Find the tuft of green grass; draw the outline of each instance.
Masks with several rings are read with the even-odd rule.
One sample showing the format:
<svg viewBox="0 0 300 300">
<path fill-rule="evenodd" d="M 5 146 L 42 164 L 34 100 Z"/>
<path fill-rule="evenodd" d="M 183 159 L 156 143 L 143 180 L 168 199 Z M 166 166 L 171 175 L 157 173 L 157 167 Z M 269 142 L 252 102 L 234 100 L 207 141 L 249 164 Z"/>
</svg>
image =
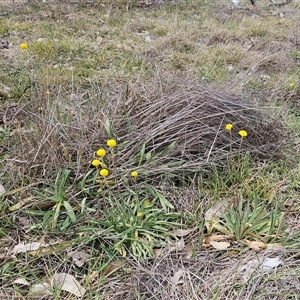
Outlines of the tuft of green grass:
<svg viewBox="0 0 300 300">
<path fill-rule="evenodd" d="M 284 241 L 284 214 L 278 210 L 277 206 L 271 211 L 256 195 L 253 199 L 245 201 L 242 197 L 235 206 L 231 207 L 224 213 L 220 219 L 215 221 L 212 225 L 212 230 L 215 229 L 234 238 L 238 241 L 244 241 L 249 240 L 260 241 L 266 243 L 278 243 Z"/>
<path fill-rule="evenodd" d="M 159 247 L 166 246 L 172 243 L 176 238 L 169 230 L 182 226 L 178 221 L 180 214 L 172 212 L 166 212 L 162 209 L 158 207 L 156 203 L 159 196 L 154 197 L 150 194 L 134 194 L 127 192 L 113 196 L 103 194 L 103 198 L 111 204 L 106 208 L 107 213 L 98 220 L 93 220 L 89 221 L 87 226 L 82 227 L 82 232 L 88 231 L 94 233 L 97 238 L 109 244 L 111 249 L 117 251 L 124 257 L 128 255 L 128 252 L 137 257 L 141 257 L 146 258 L 154 255 L 154 247 Z M 100 237 L 97 232 L 105 232 Z"/>
</svg>

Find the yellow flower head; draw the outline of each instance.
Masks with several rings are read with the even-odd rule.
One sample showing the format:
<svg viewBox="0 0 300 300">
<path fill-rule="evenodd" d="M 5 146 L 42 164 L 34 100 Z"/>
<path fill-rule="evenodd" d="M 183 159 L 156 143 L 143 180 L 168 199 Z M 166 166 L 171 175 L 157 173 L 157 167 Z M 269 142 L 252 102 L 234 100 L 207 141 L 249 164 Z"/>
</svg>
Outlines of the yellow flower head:
<svg viewBox="0 0 300 300">
<path fill-rule="evenodd" d="M 142 217 L 143 215 L 143 213 L 141 212 L 137 212 L 137 217 Z"/>
<path fill-rule="evenodd" d="M 138 172 L 136 171 L 132 171 L 131 174 L 132 177 L 137 177 L 138 176 Z"/>
<path fill-rule="evenodd" d="M 97 166 L 101 165 L 101 163 L 98 159 L 94 159 L 91 164 L 96 167 L 99 167 Z"/>
<path fill-rule="evenodd" d="M 295 86 L 295 83 L 293 82 L 288 85 L 292 88 L 296 87 Z"/>
<path fill-rule="evenodd" d="M 25 43 L 21 43 L 20 46 L 21 49 L 27 49 L 28 47 L 29 46 Z"/>
<path fill-rule="evenodd" d="M 248 134 L 247 131 L 243 130 L 241 130 L 240 129 L 239 134 L 242 138 L 247 137 Z"/>
<path fill-rule="evenodd" d="M 104 157 L 106 155 L 106 151 L 103 149 L 101 148 L 97 150 L 96 154 L 100 157 Z"/>
<path fill-rule="evenodd" d="M 101 176 L 106 177 L 110 174 L 109 173 L 107 169 L 101 169 L 99 173 Z"/>
<path fill-rule="evenodd" d="M 114 139 L 110 139 L 107 141 L 107 145 L 112 148 L 116 146 L 117 144 L 116 140 Z"/>
<path fill-rule="evenodd" d="M 226 130 L 230 131 L 233 127 L 234 126 L 230 123 L 228 123 L 228 125 L 227 123 L 225 127 L 226 129 Z"/>
</svg>

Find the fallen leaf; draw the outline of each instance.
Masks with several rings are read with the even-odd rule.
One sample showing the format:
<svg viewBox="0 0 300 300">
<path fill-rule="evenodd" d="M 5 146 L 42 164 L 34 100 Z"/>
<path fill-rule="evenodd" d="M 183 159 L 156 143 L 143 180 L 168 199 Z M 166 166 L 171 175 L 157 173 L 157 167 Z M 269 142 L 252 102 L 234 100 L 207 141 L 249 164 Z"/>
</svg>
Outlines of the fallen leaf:
<svg viewBox="0 0 300 300">
<path fill-rule="evenodd" d="M 110 275 L 119 269 L 123 266 L 124 266 L 126 262 L 125 260 L 120 260 L 122 261 L 116 261 L 111 263 L 108 267 L 102 274 L 104 276 Z"/>
<path fill-rule="evenodd" d="M 179 251 L 183 249 L 184 249 L 185 245 L 184 239 L 182 237 L 181 239 L 176 242 L 177 243 L 170 245 L 165 246 L 167 247 L 158 248 L 160 249 L 155 249 L 154 252 L 156 257 L 160 257 L 164 255 L 165 254 L 172 252 L 176 250 Z"/>
<path fill-rule="evenodd" d="M 23 285 L 28 286 L 30 285 L 28 281 L 26 279 L 22 278 L 18 278 L 12 282 L 14 282 L 14 283 Z"/>
<path fill-rule="evenodd" d="M 242 277 L 245 283 L 249 280 L 254 272 L 263 271 L 269 271 L 276 267 L 280 264 L 282 264 L 282 262 L 279 257 L 271 258 L 259 258 L 259 257 L 251 260 L 246 263 L 247 264 L 242 265 L 238 268 L 238 272 Z"/>
<path fill-rule="evenodd" d="M 194 255 L 194 250 L 192 246 L 188 245 L 184 247 L 185 256 L 183 258 L 184 261 L 187 261 L 191 260 Z"/>
<path fill-rule="evenodd" d="M 174 273 L 174 275 L 170 278 L 170 282 L 175 285 L 177 285 L 183 283 L 183 280 L 181 279 L 185 273 L 186 271 L 183 269 L 179 269 L 178 271 Z"/>
<path fill-rule="evenodd" d="M 15 218 L 15 223 L 19 225 L 21 228 L 26 229 L 31 227 L 32 225 L 32 223 L 30 217 L 26 216 L 17 215 Z"/>
<path fill-rule="evenodd" d="M 222 241 L 230 239 L 231 237 L 227 235 L 220 235 L 214 234 L 207 237 L 208 242 L 213 241 Z"/>
<path fill-rule="evenodd" d="M 223 241 L 219 242 L 215 241 L 210 241 L 209 243 L 214 249 L 221 250 L 226 250 L 229 246 L 230 248 L 230 243 L 225 241 L 221 242 Z"/>
<path fill-rule="evenodd" d="M 6 194 L 6 191 L 3 185 L 1 183 L 0 185 L 0 196 L 4 194 L 5 192 Z"/>
<path fill-rule="evenodd" d="M 86 277 L 86 281 L 89 283 L 94 282 L 97 278 L 98 277 L 100 272 L 98 271 L 93 271 L 89 273 Z"/>
<path fill-rule="evenodd" d="M 184 249 L 185 245 L 185 242 L 183 238 L 180 239 L 175 243 L 169 247 L 169 251 L 171 252 L 176 250 L 179 251 L 183 249 Z"/>
<path fill-rule="evenodd" d="M 161 257 L 165 254 L 168 253 L 167 247 L 163 247 L 163 248 L 154 249 L 154 253 L 155 257 Z"/>
<path fill-rule="evenodd" d="M 193 227 L 195 228 L 187 229 L 176 229 L 171 232 L 173 234 L 179 237 L 183 237 L 189 234 L 197 229 L 197 227 Z"/>
<path fill-rule="evenodd" d="M 152 41 L 150 36 L 149 35 L 145 35 L 145 41 L 149 43 Z"/>
<path fill-rule="evenodd" d="M 15 211 L 20 209 L 26 205 L 28 205 L 32 203 L 33 201 L 34 203 L 35 198 L 32 196 L 28 197 L 24 199 L 21 199 L 19 202 L 14 205 L 10 207 L 9 208 L 10 211 Z"/>
<path fill-rule="evenodd" d="M 72 258 L 73 261 L 76 266 L 81 267 L 83 266 L 85 262 L 90 256 L 87 252 L 81 251 L 70 251 L 72 252 L 68 252 L 68 256 Z"/>
<path fill-rule="evenodd" d="M 262 242 L 256 241 L 246 241 L 246 242 L 249 248 L 250 247 L 252 249 L 257 250 L 261 250 L 265 248 L 266 248 L 266 244 Z"/>
<path fill-rule="evenodd" d="M 53 286 L 55 286 L 60 289 L 68 292 L 76 296 L 77 297 L 83 297 L 85 293 L 85 288 L 83 288 L 77 280 L 72 275 L 65 273 L 57 273 L 52 277 L 51 284 Z"/>
<path fill-rule="evenodd" d="M 284 247 L 279 243 L 274 243 L 272 244 L 266 244 L 266 249 L 269 250 L 282 250 Z"/>
<path fill-rule="evenodd" d="M 22 243 L 20 243 L 14 247 L 11 253 L 13 254 L 24 253 L 26 252 L 32 256 L 49 254 L 53 253 L 57 251 L 62 251 L 60 250 L 65 249 L 71 246 L 71 241 L 66 242 L 60 241 L 62 240 L 58 240 L 50 244 L 45 244 L 41 241 L 42 242 L 35 242 L 26 244 Z"/>
<path fill-rule="evenodd" d="M 55 202 L 54 202 L 47 200 L 39 200 L 34 197 L 35 196 L 30 196 L 20 200 L 19 202 L 9 208 L 10 211 L 14 211 L 18 210 L 22 208 L 29 208 L 33 210 L 46 210 L 55 205 Z"/>
<path fill-rule="evenodd" d="M 277 267 L 280 264 L 282 264 L 282 262 L 279 257 L 274 257 L 276 258 L 266 258 L 263 262 L 261 266 L 261 269 L 264 270 L 270 270 Z"/>
<path fill-rule="evenodd" d="M 43 283 L 41 284 L 36 284 L 31 287 L 29 294 L 29 297 L 30 295 L 32 299 L 33 298 L 39 299 L 45 296 L 49 296 L 52 295 L 51 288 L 49 284 L 47 283 Z"/>
<path fill-rule="evenodd" d="M 30 251 L 35 251 L 40 249 L 41 248 L 46 247 L 49 245 L 42 243 L 44 242 L 32 242 L 34 243 L 23 244 L 25 243 L 20 243 L 13 248 L 12 253 L 15 254 L 22 253 Z"/>
<path fill-rule="evenodd" d="M 214 206 L 207 210 L 205 214 L 205 225 L 209 233 L 212 228 L 211 223 L 215 218 L 220 218 L 224 212 L 225 212 L 228 207 L 228 201 L 225 199 L 222 200 L 214 204 Z"/>
</svg>

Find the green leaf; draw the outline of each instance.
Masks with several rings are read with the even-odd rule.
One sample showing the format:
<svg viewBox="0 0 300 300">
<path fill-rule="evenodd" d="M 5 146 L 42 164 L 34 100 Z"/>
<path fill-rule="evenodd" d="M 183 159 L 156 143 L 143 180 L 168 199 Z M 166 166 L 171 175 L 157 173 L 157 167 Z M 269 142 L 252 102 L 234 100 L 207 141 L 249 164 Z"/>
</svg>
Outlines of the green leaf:
<svg viewBox="0 0 300 300">
<path fill-rule="evenodd" d="M 84 177 L 78 184 L 78 188 L 82 191 L 85 189 L 85 185 L 88 183 L 95 183 L 96 178 L 98 178 L 99 177 L 97 173 L 94 169 L 92 169 L 88 171 Z M 91 174 L 92 174 L 95 173 L 95 175 L 91 178 L 89 178 Z"/>
<path fill-rule="evenodd" d="M 140 166 L 145 159 L 145 145 L 146 147 L 145 143 L 144 143 L 141 148 L 140 153 L 140 157 L 138 166 Z"/>
<path fill-rule="evenodd" d="M 278 218 L 277 221 L 278 219 L 278 227 L 276 231 L 276 237 L 280 236 L 284 230 L 284 223 L 285 225 L 284 218 L 284 213 L 281 213 Z"/>
<path fill-rule="evenodd" d="M 52 228 L 56 228 L 57 222 L 60 212 L 60 210 L 62 202 L 58 202 L 60 203 L 57 203 L 55 210 L 54 216 L 53 219 Z"/>
<path fill-rule="evenodd" d="M 67 214 L 71 220 L 72 223 L 76 223 L 76 216 L 73 209 L 70 204 L 66 201 L 63 201 L 63 204 L 66 210 Z"/>
<path fill-rule="evenodd" d="M 48 200 L 54 201 L 58 203 L 63 201 L 64 199 L 64 197 L 62 196 L 57 196 L 59 195 L 55 196 L 51 196 L 47 197 L 47 201 Z"/>
<path fill-rule="evenodd" d="M 38 191 L 33 192 L 35 193 L 35 195 L 43 199 L 47 200 L 49 197 L 42 193 Z"/>
<path fill-rule="evenodd" d="M 65 231 L 69 226 L 71 222 L 70 223 L 70 219 L 68 216 L 63 222 L 60 228 L 61 231 Z"/>
<path fill-rule="evenodd" d="M 45 215 L 45 211 L 35 210 L 27 209 L 24 211 L 30 215 L 35 216 L 41 216 Z"/>
<path fill-rule="evenodd" d="M 167 167 L 174 167 L 183 165 L 185 162 L 184 160 L 176 160 L 178 161 L 169 162 L 164 165 Z"/>
<path fill-rule="evenodd" d="M 105 130 L 107 134 L 107 135 L 109 138 L 113 138 L 114 137 L 112 127 L 110 122 L 109 119 L 106 119 L 105 122 L 104 127 L 105 125 Z"/>
<path fill-rule="evenodd" d="M 147 186 L 149 190 L 156 195 L 156 198 L 157 196 L 159 200 L 162 207 L 165 212 L 167 212 L 167 207 L 172 208 L 170 209 L 174 209 L 174 206 L 161 194 L 158 190 L 153 187 L 149 185 L 145 184 L 146 188 Z M 153 203 L 155 202 L 154 200 Z"/>
<path fill-rule="evenodd" d="M 55 182 L 55 186 L 54 195 L 57 196 L 62 196 L 65 194 L 64 187 L 71 172 L 71 170 L 67 169 L 62 169 L 64 170 L 59 170 L 58 174 L 57 174 Z"/>
<path fill-rule="evenodd" d="M 86 203 L 87 197 L 84 197 L 81 202 L 81 213 L 79 214 L 83 215 L 84 212 L 86 207 Z"/>
<path fill-rule="evenodd" d="M 176 144 L 176 141 L 174 141 L 165 149 L 165 153 L 167 153 L 173 150 Z"/>
<path fill-rule="evenodd" d="M 132 252 L 135 257 L 140 257 L 141 255 L 141 253 L 139 247 L 138 248 L 139 244 L 137 243 L 135 242 L 137 241 L 133 241 L 131 244 L 131 248 Z"/>
<path fill-rule="evenodd" d="M 156 191 L 156 193 L 163 208 L 165 212 L 167 211 L 167 207 L 172 208 L 170 209 L 174 209 L 174 207 L 160 192 Z"/>
<path fill-rule="evenodd" d="M 145 156 L 145 157 L 148 163 L 149 162 L 150 162 L 152 157 L 152 153 L 150 152 L 148 152 Z"/>
<path fill-rule="evenodd" d="M 167 232 L 170 230 L 168 228 L 160 226 L 155 224 L 155 225 L 152 226 L 152 228 L 160 232 Z"/>
<path fill-rule="evenodd" d="M 128 128 L 131 133 L 132 129 L 133 131 L 132 126 L 128 113 L 125 113 L 125 118 Z"/>
</svg>

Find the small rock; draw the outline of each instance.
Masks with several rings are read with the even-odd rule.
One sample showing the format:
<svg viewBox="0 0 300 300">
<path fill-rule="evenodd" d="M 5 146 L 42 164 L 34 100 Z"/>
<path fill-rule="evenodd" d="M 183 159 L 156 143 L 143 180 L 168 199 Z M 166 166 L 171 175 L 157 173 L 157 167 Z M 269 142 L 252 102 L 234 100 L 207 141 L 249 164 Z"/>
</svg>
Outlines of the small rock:
<svg viewBox="0 0 300 300">
<path fill-rule="evenodd" d="M 0 40 L 0 49 L 9 49 L 9 42 L 5 40 L 1 39 Z"/>
</svg>

